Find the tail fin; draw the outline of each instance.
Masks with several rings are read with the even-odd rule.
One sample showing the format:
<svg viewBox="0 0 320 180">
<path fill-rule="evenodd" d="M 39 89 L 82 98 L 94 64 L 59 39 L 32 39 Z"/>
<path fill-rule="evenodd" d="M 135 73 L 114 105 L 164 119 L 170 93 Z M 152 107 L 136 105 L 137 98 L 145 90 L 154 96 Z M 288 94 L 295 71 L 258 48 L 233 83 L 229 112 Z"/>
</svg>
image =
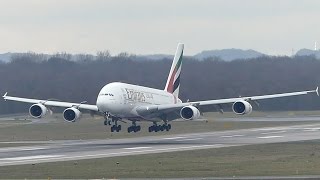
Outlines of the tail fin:
<svg viewBox="0 0 320 180">
<path fill-rule="evenodd" d="M 184 44 L 179 43 L 176 51 L 172 65 L 170 71 L 168 78 L 166 83 L 165 90 L 166 91 L 173 94 L 174 96 L 178 98 L 179 93 L 180 81 L 180 75 L 181 71 L 182 59 L 183 54 Z"/>
</svg>

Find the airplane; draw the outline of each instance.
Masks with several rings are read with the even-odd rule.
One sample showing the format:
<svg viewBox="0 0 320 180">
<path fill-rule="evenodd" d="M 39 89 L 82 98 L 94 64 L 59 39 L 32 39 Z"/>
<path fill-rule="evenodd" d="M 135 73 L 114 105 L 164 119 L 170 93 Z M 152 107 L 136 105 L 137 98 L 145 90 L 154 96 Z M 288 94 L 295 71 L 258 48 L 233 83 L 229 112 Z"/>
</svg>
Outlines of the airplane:
<svg viewBox="0 0 320 180">
<path fill-rule="evenodd" d="M 58 101 L 33 99 L 9 96 L 7 93 L 3 96 L 4 100 L 23 102 L 32 104 L 29 109 L 29 114 L 34 118 L 40 118 L 46 115 L 51 110 L 47 107 L 61 107 L 66 108 L 63 112 L 63 119 L 68 122 L 75 122 L 80 119 L 82 110 L 88 110 L 103 115 L 105 120 L 103 124 L 111 126 L 111 132 L 119 132 L 123 128 L 118 123 L 119 121 L 128 120 L 133 124 L 127 128 L 128 133 L 141 131 L 141 126 L 136 123 L 144 120 L 154 123 L 148 128 L 148 132 L 168 131 L 172 128 L 170 122 L 177 119 L 190 120 L 197 120 L 205 110 L 200 110 L 207 106 L 221 107 L 225 104 L 232 104 L 232 109 L 235 114 L 240 115 L 250 114 L 253 110 L 251 103 L 257 103 L 258 100 L 294 96 L 305 95 L 311 93 L 316 93 L 319 97 L 318 87 L 314 90 L 257 96 L 242 97 L 223 99 L 186 102 L 182 102 L 179 98 L 180 80 L 180 76 L 183 59 L 184 44 L 179 43 L 174 57 L 164 90 L 157 89 L 141 86 L 119 82 L 113 82 L 106 85 L 99 92 L 95 105 L 83 103 L 62 102 Z"/>
</svg>

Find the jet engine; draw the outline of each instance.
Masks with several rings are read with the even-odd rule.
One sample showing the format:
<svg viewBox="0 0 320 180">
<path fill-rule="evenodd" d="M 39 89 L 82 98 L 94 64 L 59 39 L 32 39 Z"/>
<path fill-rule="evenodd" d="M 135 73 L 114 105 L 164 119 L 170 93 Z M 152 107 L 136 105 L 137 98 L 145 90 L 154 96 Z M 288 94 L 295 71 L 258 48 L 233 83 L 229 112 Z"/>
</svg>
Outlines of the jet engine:
<svg viewBox="0 0 320 180">
<path fill-rule="evenodd" d="M 29 109 L 29 114 L 34 118 L 40 118 L 46 115 L 46 114 L 48 110 L 43 104 L 37 103 L 39 104 L 33 104 Z"/>
<path fill-rule="evenodd" d="M 195 120 L 199 118 L 200 116 L 200 111 L 195 107 L 191 105 L 183 107 L 180 111 L 180 115 L 182 119 L 183 118 L 185 120 Z"/>
<path fill-rule="evenodd" d="M 79 120 L 80 116 L 81 116 L 81 112 L 77 109 L 73 107 L 69 108 L 68 108 L 63 111 L 63 117 L 65 121 L 70 122 L 74 122 L 78 120 Z"/>
<path fill-rule="evenodd" d="M 250 114 L 252 111 L 252 106 L 249 102 L 245 101 L 241 100 L 243 101 L 238 101 L 233 104 L 232 108 L 234 112 L 235 113 L 239 115 Z"/>
</svg>

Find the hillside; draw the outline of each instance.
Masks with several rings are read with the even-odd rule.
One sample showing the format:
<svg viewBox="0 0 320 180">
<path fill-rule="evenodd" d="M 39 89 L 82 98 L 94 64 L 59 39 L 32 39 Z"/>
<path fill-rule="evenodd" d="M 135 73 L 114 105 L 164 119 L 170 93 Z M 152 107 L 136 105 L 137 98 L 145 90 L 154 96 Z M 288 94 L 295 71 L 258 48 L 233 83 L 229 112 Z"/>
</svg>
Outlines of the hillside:
<svg viewBox="0 0 320 180">
<path fill-rule="evenodd" d="M 237 59 L 249 59 L 265 56 L 265 54 L 258 52 L 254 50 L 248 49 L 250 50 L 234 49 L 223 49 L 221 50 L 214 50 L 202 51 L 202 52 L 195 55 L 194 57 L 197 59 L 201 60 L 212 57 L 216 57 L 226 61 L 231 61 Z"/>
</svg>

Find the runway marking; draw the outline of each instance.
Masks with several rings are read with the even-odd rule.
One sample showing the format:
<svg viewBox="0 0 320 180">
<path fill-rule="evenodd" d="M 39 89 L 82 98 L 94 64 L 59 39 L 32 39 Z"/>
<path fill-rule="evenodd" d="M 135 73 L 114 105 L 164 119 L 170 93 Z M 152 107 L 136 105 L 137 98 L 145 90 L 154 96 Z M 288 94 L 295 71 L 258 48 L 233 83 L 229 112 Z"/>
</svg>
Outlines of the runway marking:
<svg viewBox="0 0 320 180">
<path fill-rule="evenodd" d="M 320 130 L 320 128 L 304 128 L 303 132 L 304 131 L 316 131 Z"/>
<path fill-rule="evenodd" d="M 175 151 L 175 150 L 188 149 L 197 149 L 215 147 L 219 147 L 219 146 L 223 147 L 223 144 L 214 144 L 212 145 L 208 145 L 190 146 L 186 146 L 182 147 L 155 149 L 143 150 L 131 151 L 119 152 L 111 153 L 97 154 L 93 154 L 77 156 L 53 155 L 52 156 L 46 155 L 33 156 L 16 158 L 6 158 L 0 159 L 0 161 L 5 160 L 12 160 L 8 162 L 0 162 L 0 165 L 3 165 L 15 163 L 30 163 L 34 162 L 35 159 L 40 160 L 44 159 L 49 160 L 59 160 L 64 159 L 62 160 L 78 158 L 81 159 L 86 159 L 90 157 L 97 157 L 97 158 L 101 156 L 103 157 L 122 155 L 128 155 L 132 154 L 150 152 L 150 153 L 155 152 L 159 152 L 159 153 L 172 150 Z"/>
<path fill-rule="evenodd" d="M 172 137 L 168 138 L 164 138 L 162 139 L 168 140 L 172 140 L 176 139 L 187 138 L 185 137 Z"/>
<path fill-rule="evenodd" d="M 24 151 L 37 150 L 46 149 L 48 148 L 40 147 L 31 147 L 30 148 L 26 148 L 18 149 L 19 150 Z"/>
<path fill-rule="evenodd" d="M 204 138 L 194 138 L 192 139 L 179 139 L 175 141 L 189 141 L 200 140 Z"/>
<path fill-rule="evenodd" d="M 73 156 L 63 157 L 66 158 L 75 158 L 80 157 L 78 158 L 85 157 L 92 157 L 114 155 L 131 154 L 137 153 L 152 152 L 159 152 L 159 153 L 163 151 L 174 150 L 189 149 L 206 148 L 222 146 L 224 144 L 215 144 L 211 145 L 206 145 L 190 146 L 186 146 L 170 148 L 166 148 L 150 149 L 147 150 L 131 151 L 120 152 L 110 153 L 96 154 L 92 154 L 80 156 Z"/>
<path fill-rule="evenodd" d="M 278 130 L 279 131 L 284 130 L 295 129 L 297 128 L 289 127 L 279 127 L 275 128 L 268 128 L 254 129 L 250 131 L 277 131 Z"/>
<path fill-rule="evenodd" d="M 222 138 L 226 138 L 237 137 L 241 137 L 245 135 L 226 135 L 225 136 L 221 136 Z"/>
<path fill-rule="evenodd" d="M 0 148 L 0 152 L 11 151 L 28 151 L 35 150 L 48 149 L 48 147 L 10 147 L 6 148 Z"/>
<path fill-rule="evenodd" d="M 140 149 L 144 149 L 153 148 L 151 147 L 134 147 L 130 148 L 124 148 L 122 149 L 133 150 Z"/>
<path fill-rule="evenodd" d="M 275 131 L 273 132 L 269 132 L 261 133 L 262 134 L 266 134 L 264 135 L 269 134 L 274 134 L 281 133 L 285 133 L 287 131 Z"/>
<path fill-rule="evenodd" d="M 280 138 L 285 136 L 263 136 L 261 137 L 256 137 L 259 138 L 263 139 L 276 138 Z"/>
<path fill-rule="evenodd" d="M 0 161 L 12 161 L 27 160 L 43 159 L 54 158 L 61 157 L 64 155 L 39 155 L 35 156 L 27 156 L 21 157 L 5 158 L 1 158 Z"/>
<path fill-rule="evenodd" d="M 300 125 L 286 126 L 282 127 L 278 127 L 262 128 L 255 128 L 250 130 L 250 129 L 247 130 L 254 131 L 267 131 L 271 130 L 269 131 L 276 130 L 284 130 L 297 129 L 301 129 L 309 127 L 319 126 L 318 122 L 317 124 Z"/>
<path fill-rule="evenodd" d="M 316 129 L 305 129 L 307 130 L 302 130 L 306 132 L 310 132 L 319 131 Z"/>
</svg>

